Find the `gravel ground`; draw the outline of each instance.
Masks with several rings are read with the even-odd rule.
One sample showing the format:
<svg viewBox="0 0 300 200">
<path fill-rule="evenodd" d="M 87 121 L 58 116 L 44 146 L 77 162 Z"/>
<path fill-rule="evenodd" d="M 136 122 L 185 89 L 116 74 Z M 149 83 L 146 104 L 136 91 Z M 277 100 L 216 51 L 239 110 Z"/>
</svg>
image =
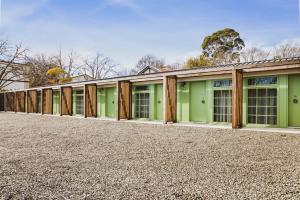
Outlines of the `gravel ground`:
<svg viewBox="0 0 300 200">
<path fill-rule="evenodd" d="M 188 127 L 169 126 L 72 118 L 19 114 L 0 113 L 0 199 L 300 199 L 300 136 L 278 133 L 263 133 L 244 131 Z"/>
</svg>

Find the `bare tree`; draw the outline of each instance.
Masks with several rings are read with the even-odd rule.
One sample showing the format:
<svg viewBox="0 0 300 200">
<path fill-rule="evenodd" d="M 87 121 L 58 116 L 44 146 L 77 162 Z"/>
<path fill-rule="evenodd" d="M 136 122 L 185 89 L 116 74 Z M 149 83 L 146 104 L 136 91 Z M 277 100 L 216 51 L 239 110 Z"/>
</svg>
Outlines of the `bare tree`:
<svg viewBox="0 0 300 200">
<path fill-rule="evenodd" d="M 75 59 L 79 57 L 74 51 L 70 51 L 69 53 L 65 54 L 63 53 L 61 49 L 60 49 L 58 53 L 55 55 L 54 55 L 52 59 L 56 66 L 60 67 L 62 69 L 66 72 L 65 74 L 65 78 L 69 78 L 74 76 L 81 72 L 80 71 L 81 65 L 79 65 L 77 60 Z"/>
<path fill-rule="evenodd" d="M 44 55 L 45 54 L 39 54 L 41 55 L 31 56 L 27 56 L 26 58 L 26 62 L 29 67 L 28 73 L 26 73 L 26 77 L 29 79 L 31 88 L 32 87 L 41 86 L 45 85 L 49 83 L 49 77 L 47 76 L 47 72 L 48 70 L 56 65 L 55 61 L 53 57 Z"/>
<path fill-rule="evenodd" d="M 300 45 L 293 44 L 289 43 L 281 45 L 279 47 L 275 47 L 274 50 L 274 57 L 277 58 L 281 58 L 296 57 L 300 57 Z"/>
<path fill-rule="evenodd" d="M 266 60 L 270 58 L 271 52 L 266 50 L 261 50 L 257 48 L 253 47 L 255 48 L 249 48 L 242 51 L 240 57 L 242 62 L 251 62 L 259 60 Z"/>
<path fill-rule="evenodd" d="M 152 67 L 154 67 L 160 69 L 164 67 L 165 66 L 165 62 L 161 59 L 159 59 L 151 55 L 147 55 L 145 56 L 144 56 L 140 59 L 138 61 L 135 67 L 132 71 L 131 74 L 136 74 L 143 69 L 149 66 Z"/>
<path fill-rule="evenodd" d="M 118 64 L 117 64 L 109 57 L 104 56 L 103 54 L 97 53 L 95 57 L 90 58 L 86 58 L 84 61 L 84 64 L 81 69 L 82 73 L 90 76 L 94 79 L 101 79 L 113 76 L 117 74 L 116 69 L 118 66 Z"/>
<path fill-rule="evenodd" d="M 26 70 L 26 66 L 22 64 L 17 63 L 22 62 L 27 51 L 27 49 L 25 49 L 20 45 L 12 46 L 6 41 L 1 40 L 0 43 L 0 90 L 3 90 L 4 87 L 8 86 L 14 82 L 17 81 L 24 81 L 24 73 Z"/>
</svg>

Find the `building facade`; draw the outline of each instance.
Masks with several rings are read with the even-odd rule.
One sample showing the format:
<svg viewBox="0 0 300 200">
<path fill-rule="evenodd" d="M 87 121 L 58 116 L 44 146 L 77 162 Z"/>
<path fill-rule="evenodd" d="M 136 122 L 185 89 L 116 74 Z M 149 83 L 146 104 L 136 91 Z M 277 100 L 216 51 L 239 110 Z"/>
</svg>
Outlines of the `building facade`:
<svg viewBox="0 0 300 200">
<path fill-rule="evenodd" d="M 6 111 L 79 116 L 88 117 L 111 118 L 118 120 L 145 120 L 160 121 L 164 123 L 174 122 L 216 124 L 228 125 L 234 128 L 249 127 L 276 127 L 280 128 L 295 127 L 300 127 L 300 57 L 247 63 L 242 63 L 211 67 L 163 72 L 113 78 L 76 83 L 23 90 L 12 92 L 2 93 L 2 108 Z"/>
</svg>

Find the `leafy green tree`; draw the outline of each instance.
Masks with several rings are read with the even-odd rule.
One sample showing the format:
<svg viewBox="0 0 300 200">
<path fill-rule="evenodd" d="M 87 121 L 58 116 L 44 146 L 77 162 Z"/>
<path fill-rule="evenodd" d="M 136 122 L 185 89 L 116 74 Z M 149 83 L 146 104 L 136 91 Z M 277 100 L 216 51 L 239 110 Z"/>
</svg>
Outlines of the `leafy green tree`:
<svg viewBox="0 0 300 200">
<path fill-rule="evenodd" d="M 214 64 L 223 64 L 227 63 L 238 62 L 240 57 L 240 53 L 241 51 L 245 46 L 245 45 L 244 41 L 240 38 L 240 34 L 236 31 L 234 29 L 226 28 L 225 29 L 217 31 L 211 35 L 204 38 L 202 45 L 203 52 L 203 56 L 207 57 L 208 59 L 213 60 Z"/>
</svg>

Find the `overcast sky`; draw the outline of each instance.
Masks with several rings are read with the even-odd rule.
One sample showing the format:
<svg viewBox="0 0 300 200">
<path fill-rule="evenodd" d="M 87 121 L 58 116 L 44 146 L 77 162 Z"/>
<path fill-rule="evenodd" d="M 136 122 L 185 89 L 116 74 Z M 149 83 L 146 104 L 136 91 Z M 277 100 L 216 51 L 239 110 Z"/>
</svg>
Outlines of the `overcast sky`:
<svg viewBox="0 0 300 200">
<path fill-rule="evenodd" d="M 246 46 L 255 46 L 261 48 L 277 45 L 286 41 L 300 42 L 299 0 L 162 0 L 28 0 L 2 0 L 1 13 L 1 37 L 15 43 L 20 42 L 31 50 L 33 54 L 42 53 L 54 54 L 60 47 L 66 51 L 73 50 L 83 57 L 99 52 L 109 56 L 126 68 L 133 67 L 139 58 L 146 54 L 151 54 L 164 59 L 170 64 L 179 61 L 183 61 L 187 56 L 199 54 L 201 42 L 205 36 L 225 27 L 235 28 L 246 42 Z"/>
</svg>

